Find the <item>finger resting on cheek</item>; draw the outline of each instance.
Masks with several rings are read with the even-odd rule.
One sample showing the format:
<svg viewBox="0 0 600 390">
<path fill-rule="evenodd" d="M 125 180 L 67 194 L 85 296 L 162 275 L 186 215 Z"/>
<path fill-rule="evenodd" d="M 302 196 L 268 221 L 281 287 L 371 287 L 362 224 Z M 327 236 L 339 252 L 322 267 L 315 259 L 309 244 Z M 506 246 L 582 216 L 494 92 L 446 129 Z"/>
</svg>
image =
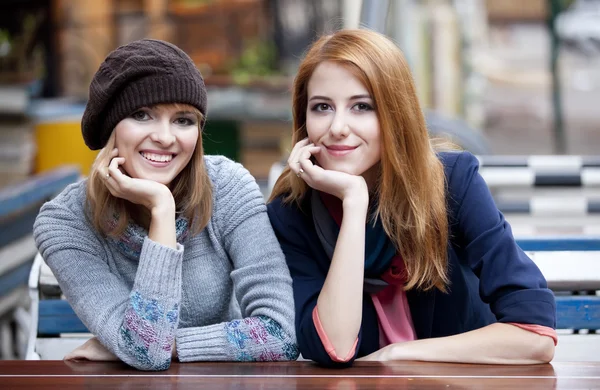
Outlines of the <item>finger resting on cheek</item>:
<svg viewBox="0 0 600 390">
<path fill-rule="evenodd" d="M 301 170 L 304 172 L 310 172 L 311 169 L 313 165 L 311 161 L 309 160 L 302 160 L 298 166 L 298 171 Z"/>
<path fill-rule="evenodd" d="M 302 155 L 301 161 L 302 160 L 308 160 L 310 159 L 312 155 L 310 151 L 311 150 L 305 150 Z"/>
<path fill-rule="evenodd" d="M 121 171 L 117 168 L 115 168 L 111 167 L 109 170 L 109 176 L 108 180 L 113 179 L 113 180 L 117 180 L 122 175 Z"/>
</svg>

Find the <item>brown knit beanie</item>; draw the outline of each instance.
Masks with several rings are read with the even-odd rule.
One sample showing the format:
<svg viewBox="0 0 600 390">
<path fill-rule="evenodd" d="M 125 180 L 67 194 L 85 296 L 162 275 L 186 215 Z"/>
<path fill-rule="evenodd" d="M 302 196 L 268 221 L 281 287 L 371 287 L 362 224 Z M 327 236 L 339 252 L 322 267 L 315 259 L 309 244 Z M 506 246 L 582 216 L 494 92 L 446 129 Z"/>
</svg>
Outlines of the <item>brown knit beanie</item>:
<svg viewBox="0 0 600 390">
<path fill-rule="evenodd" d="M 188 104 L 195 107 L 206 117 L 207 97 L 205 85 L 202 76 L 189 56 L 175 45 L 159 40 L 143 39 L 120 47 L 109 54 L 94 76 L 89 89 L 89 98 L 82 119 L 82 132 L 85 143 L 92 150 L 98 150 L 105 146 L 115 126 L 122 120 L 140 108 L 163 103 L 175 103 Z"/>
</svg>

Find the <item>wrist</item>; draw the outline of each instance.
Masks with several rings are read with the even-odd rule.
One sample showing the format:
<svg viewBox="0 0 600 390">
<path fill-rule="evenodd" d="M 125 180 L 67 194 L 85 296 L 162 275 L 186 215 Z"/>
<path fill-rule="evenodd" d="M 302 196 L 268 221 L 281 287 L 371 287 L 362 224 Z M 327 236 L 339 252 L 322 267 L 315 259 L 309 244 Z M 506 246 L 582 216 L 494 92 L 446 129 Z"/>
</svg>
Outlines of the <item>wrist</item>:
<svg viewBox="0 0 600 390">
<path fill-rule="evenodd" d="M 344 212 L 349 211 L 358 210 L 363 211 L 366 213 L 368 209 L 369 199 L 368 189 L 365 183 L 363 187 L 364 182 L 356 185 L 352 188 L 351 188 L 343 198 L 342 201 Z"/>
<path fill-rule="evenodd" d="M 175 202 L 172 194 L 169 189 L 165 187 L 164 191 L 160 191 L 154 198 L 149 206 L 149 210 L 153 214 L 156 212 L 163 212 L 173 210 L 174 212 L 175 208 Z"/>
<path fill-rule="evenodd" d="M 421 344 L 418 340 L 408 341 L 395 343 L 391 344 L 387 347 L 386 356 L 387 360 L 428 360 L 426 350 L 426 346 Z"/>
<path fill-rule="evenodd" d="M 174 218 L 176 209 L 174 200 L 171 195 L 171 199 L 166 199 L 163 201 L 159 202 L 152 206 L 150 210 L 152 218 L 162 218 L 173 217 Z"/>
<path fill-rule="evenodd" d="M 402 344 L 400 343 L 395 343 L 388 345 L 385 354 L 385 360 L 389 361 L 394 360 L 405 360 L 403 359 L 402 358 Z"/>
<path fill-rule="evenodd" d="M 343 207 L 342 205 L 343 210 L 344 220 L 353 216 L 361 219 L 362 220 L 366 219 L 368 211 L 368 201 L 364 201 L 363 199 L 353 198 L 346 198 L 343 202 Z"/>
</svg>

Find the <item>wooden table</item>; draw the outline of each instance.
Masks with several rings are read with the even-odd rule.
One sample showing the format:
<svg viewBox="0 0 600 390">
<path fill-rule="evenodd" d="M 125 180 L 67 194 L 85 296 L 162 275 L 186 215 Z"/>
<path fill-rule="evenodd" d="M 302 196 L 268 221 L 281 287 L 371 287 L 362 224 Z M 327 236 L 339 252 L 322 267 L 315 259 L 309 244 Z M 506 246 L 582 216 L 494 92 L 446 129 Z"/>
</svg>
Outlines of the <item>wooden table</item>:
<svg viewBox="0 0 600 390">
<path fill-rule="evenodd" d="M 502 366 L 409 362 L 375 363 L 358 362 L 353 368 L 338 370 L 320 368 L 309 362 L 265 363 L 173 363 L 169 370 L 161 372 L 143 372 L 132 369 L 121 363 L 68 362 L 58 361 L 0 361 L 0 388 L 5 389 L 176 389 L 195 389 L 199 388 L 220 389 L 316 389 L 339 390 L 374 389 L 561 389 L 600 388 L 600 363 L 560 363 L 530 366 Z"/>
</svg>

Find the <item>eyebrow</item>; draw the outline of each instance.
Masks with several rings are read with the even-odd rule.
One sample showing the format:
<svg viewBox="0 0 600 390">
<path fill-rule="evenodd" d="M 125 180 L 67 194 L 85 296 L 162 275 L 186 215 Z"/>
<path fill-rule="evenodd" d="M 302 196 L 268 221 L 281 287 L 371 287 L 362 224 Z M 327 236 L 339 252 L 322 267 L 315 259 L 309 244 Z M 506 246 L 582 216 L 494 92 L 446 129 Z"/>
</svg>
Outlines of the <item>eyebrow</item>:
<svg viewBox="0 0 600 390">
<path fill-rule="evenodd" d="M 351 96 L 349 100 L 366 99 L 372 99 L 372 97 L 370 95 L 366 94 L 362 94 L 360 95 L 355 95 Z M 324 96 L 317 95 L 310 97 L 309 101 L 316 100 L 322 100 L 331 101 L 332 99 L 328 97 Z"/>
</svg>

